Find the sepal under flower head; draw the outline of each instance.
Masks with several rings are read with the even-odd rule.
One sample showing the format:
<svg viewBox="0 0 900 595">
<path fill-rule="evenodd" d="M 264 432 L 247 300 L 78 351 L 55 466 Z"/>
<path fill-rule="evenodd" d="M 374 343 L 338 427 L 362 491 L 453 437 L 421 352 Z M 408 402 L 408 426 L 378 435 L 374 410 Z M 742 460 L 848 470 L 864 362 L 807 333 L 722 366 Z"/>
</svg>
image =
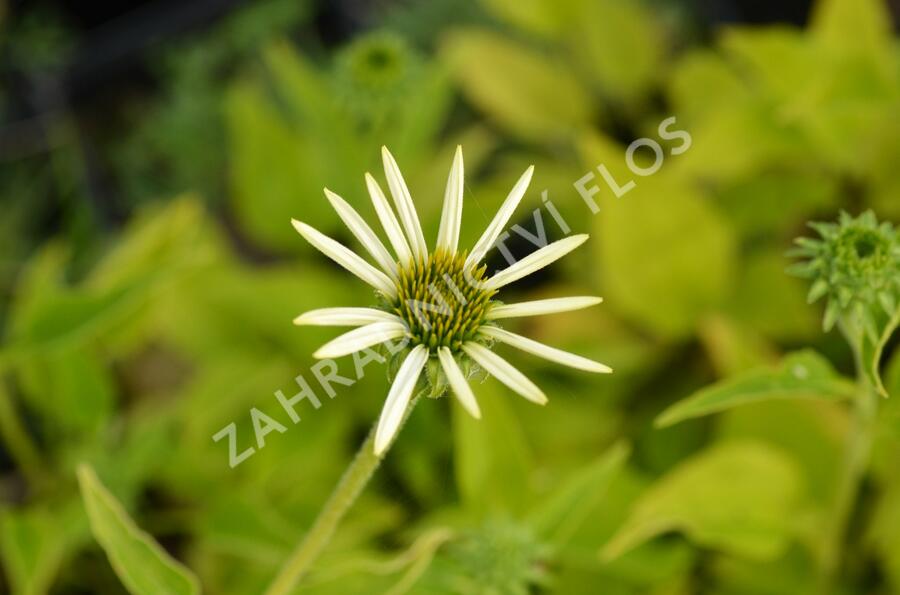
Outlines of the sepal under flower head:
<svg viewBox="0 0 900 595">
<path fill-rule="evenodd" d="M 855 218 L 842 211 L 837 223 L 811 223 L 811 227 L 819 234 L 820 238 L 797 238 L 797 246 L 791 254 L 805 259 L 791 268 L 791 272 L 812 281 L 808 297 L 810 303 L 823 298 L 827 300 L 824 327 L 828 331 L 841 319 L 858 326 L 875 340 L 886 318 L 892 318 L 900 305 L 900 240 L 894 227 L 888 222 L 879 223 L 873 212 L 867 211 Z"/>
</svg>

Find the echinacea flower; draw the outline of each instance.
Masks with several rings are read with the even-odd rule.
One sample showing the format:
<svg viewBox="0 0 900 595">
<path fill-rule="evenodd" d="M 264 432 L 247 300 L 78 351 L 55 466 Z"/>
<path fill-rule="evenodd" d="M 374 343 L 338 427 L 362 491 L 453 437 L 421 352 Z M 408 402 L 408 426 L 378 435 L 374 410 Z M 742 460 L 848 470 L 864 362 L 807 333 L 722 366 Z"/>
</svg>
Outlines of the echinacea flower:
<svg viewBox="0 0 900 595">
<path fill-rule="evenodd" d="M 324 193 L 343 221 L 371 258 L 374 265 L 343 245 L 302 222 L 293 219 L 293 226 L 310 244 L 377 290 L 378 302 L 373 308 L 328 308 L 310 311 L 294 319 L 295 325 L 358 326 L 326 344 L 313 355 L 318 358 L 337 358 L 391 341 L 402 340 L 410 347 L 393 381 L 376 429 L 373 449 L 379 457 L 390 444 L 398 430 L 413 393 L 429 361 L 438 372 L 441 386 L 448 386 L 464 408 L 476 418 L 480 417 L 479 406 L 463 372 L 477 365 L 524 398 L 543 405 L 548 398 L 529 378 L 489 348 L 495 342 L 505 343 L 539 357 L 582 370 L 599 373 L 611 373 L 610 367 L 501 329 L 498 320 L 574 310 L 598 304 L 602 299 L 593 297 L 568 297 L 502 305 L 495 297 L 501 288 L 550 264 L 583 244 L 588 235 L 575 235 L 550 243 L 490 277 L 482 260 L 495 243 L 526 192 L 534 167 L 529 167 L 514 186 L 490 224 L 470 251 L 458 250 L 463 201 L 464 171 L 462 151 L 458 146 L 447 183 L 437 241 L 433 251 L 429 251 L 410 193 L 394 158 L 386 148 L 382 149 L 383 163 L 394 208 L 390 206 L 377 181 L 368 173 L 365 177 L 368 191 L 392 251 L 387 248 L 364 219 L 342 198 L 326 189 Z"/>
</svg>

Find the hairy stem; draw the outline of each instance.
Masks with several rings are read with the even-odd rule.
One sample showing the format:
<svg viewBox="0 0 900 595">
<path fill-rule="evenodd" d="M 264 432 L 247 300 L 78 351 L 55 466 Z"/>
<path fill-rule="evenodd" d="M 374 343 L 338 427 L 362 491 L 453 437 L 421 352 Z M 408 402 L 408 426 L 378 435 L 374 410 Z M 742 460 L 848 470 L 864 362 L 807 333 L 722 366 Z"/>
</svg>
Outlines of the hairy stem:
<svg viewBox="0 0 900 595">
<path fill-rule="evenodd" d="M 822 551 L 816 593 L 820 595 L 825 595 L 833 590 L 838 578 L 846 535 L 861 484 L 867 470 L 874 436 L 879 397 L 865 372 L 860 350 L 854 346 L 858 379 L 860 390 L 853 405 L 853 423 L 847 438 Z"/>
<path fill-rule="evenodd" d="M 330 541 L 336 529 L 353 504 L 366 486 L 381 462 L 381 457 L 374 454 L 374 442 L 376 422 L 330 496 L 302 541 L 290 556 L 264 595 L 288 595 L 304 576 Z M 417 394 L 410 402 L 404 414 L 403 421 L 407 419 L 419 399 Z"/>
</svg>

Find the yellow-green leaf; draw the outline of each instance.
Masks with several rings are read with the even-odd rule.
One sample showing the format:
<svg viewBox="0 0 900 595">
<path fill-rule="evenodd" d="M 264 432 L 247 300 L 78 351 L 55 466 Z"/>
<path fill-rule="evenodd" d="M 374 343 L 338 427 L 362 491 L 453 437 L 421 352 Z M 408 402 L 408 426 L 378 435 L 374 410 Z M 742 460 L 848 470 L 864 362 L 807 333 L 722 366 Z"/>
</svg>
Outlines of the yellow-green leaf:
<svg viewBox="0 0 900 595">
<path fill-rule="evenodd" d="M 598 174 L 592 182 L 601 188 L 597 197 L 601 210 L 594 219 L 597 232 L 594 246 L 599 252 L 599 268 L 603 290 L 612 308 L 661 335 L 679 336 L 692 331 L 699 319 L 708 314 L 722 302 L 727 294 L 735 265 L 735 240 L 731 228 L 708 201 L 687 184 L 659 172 L 651 179 L 613 172 L 614 163 L 607 160 L 596 160 L 610 168 L 618 186 L 634 180 L 635 188 L 617 199 Z"/>
<path fill-rule="evenodd" d="M 69 524 L 61 521 L 66 520 L 44 508 L 33 508 L 26 510 L 16 510 L 8 509 L 0 512 L 0 555 L 13 592 L 19 595 L 42 595 L 49 591 L 70 545 L 71 530 Z"/>
<path fill-rule="evenodd" d="M 554 0 L 480 0 L 485 8 L 499 18 L 504 20 L 513 25 L 535 34 L 548 37 L 557 37 L 559 33 L 565 31 L 562 12 L 560 9 L 562 4 Z"/>
<path fill-rule="evenodd" d="M 313 225 L 321 227 L 327 202 L 321 194 L 321 185 L 317 177 L 307 173 L 307 164 L 316 161 L 306 143 L 279 114 L 265 95 L 261 86 L 251 81 L 242 81 L 230 87 L 225 98 L 225 112 L 228 125 L 232 165 L 230 172 L 232 203 L 243 231 L 261 245 L 293 252 L 305 248 L 306 244 L 299 239 L 290 224 L 291 217 L 301 217 Z"/>
<path fill-rule="evenodd" d="M 842 50 L 863 50 L 877 53 L 887 51 L 891 43 L 891 16 L 885 0 L 819 0 L 813 12 L 811 30 L 815 37 L 827 47 Z"/>
<path fill-rule="evenodd" d="M 666 45 L 666 34 L 657 15 L 641 2 L 633 0 L 577 0 L 572 2 L 570 21 L 565 32 L 567 41 L 576 60 L 595 78 L 603 94 L 628 106 L 629 102 L 640 101 L 650 89 L 662 69 Z"/>
<path fill-rule="evenodd" d="M 564 545 L 597 504 L 626 461 L 630 449 L 625 443 L 618 443 L 583 469 L 575 473 L 531 511 L 528 520 L 536 534 L 555 546 Z"/>
<path fill-rule="evenodd" d="M 856 391 L 856 385 L 838 374 L 824 357 L 811 350 L 805 350 L 787 355 L 777 367 L 756 369 L 716 383 L 699 391 L 670 407 L 657 418 L 656 424 L 663 427 L 672 425 L 685 420 L 723 411 L 738 406 L 761 401 L 776 399 L 817 399 L 831 401 L 851 399 Z"/>
<path fill-rule="evenodd" d="M 771 559 L 782 553 L 794 532 L 793 521 L 800 485 L 798 471 L 792 461 L 780 452 L 762 443 L 748 442 L 727 442 L 715 446 L 676 467 L 640 497 L 627 519 L 604 549 L 603 557 L 612 559 L 657 536 L 672 531 L 682 532 L 692 541 L 701 546 L 718 549 L 735 555 L 761 559 Z"/>
<path fill-rule="evenodd" d="M 448 35 L 441 47 L 441 56 L 450 67 L 466 98 L 490 118 L 510 132 L 530 140 L 544 140 L 564 137 L 589 124 L 592 110 L 590 101 L 578 80 L 564 63 L 521 44 L 489 31 L 471 28 L 458 30 Z"/>
<path fill-rule="evenodd" d="M 518 510 L 524 507 L 528 497 L 528 483 L 531 466 L 530 454 L 521 428 L 507 401 L 514 396 L 503 390 L 492 390 L 490 385 L 480 386 L 477 397 L 482 413 L 482 419 L 476 421 L 454 401 L 453 412 L 454 458 L 455 475 L 463 503 L 478 514 L 498 510 Z"/>
<path fill-rule="evenodd" d="M 93 534 L 105 551 L 112 566 L 122 582 L 132 595 L 195 595 L 201 593 L 197 579 L 189 570 L 173 558 L 149 535 L 136 525 L 121 505 L 100 481 L 91 467 L 87 465 L 81 465 L 78 470 L 79 483 Z"/>
</svg>

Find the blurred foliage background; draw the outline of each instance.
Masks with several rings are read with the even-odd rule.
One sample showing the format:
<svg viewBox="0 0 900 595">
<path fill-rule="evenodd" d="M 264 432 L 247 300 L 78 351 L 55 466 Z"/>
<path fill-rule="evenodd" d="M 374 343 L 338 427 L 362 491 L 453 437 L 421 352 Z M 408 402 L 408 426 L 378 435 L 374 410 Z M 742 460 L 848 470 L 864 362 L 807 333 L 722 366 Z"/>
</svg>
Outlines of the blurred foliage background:
<svg viewBox="0 0 900 595">
<path fill-rule="evenodd" d="M 478 390 L 485 419 L 474 423 L 445 399 L 419 406 L 375 480 L 301 590 L 305 593 L 797 594 L 810 592 L 848 424 L 846 405 L 818 400 L 771 399 L 663 428 L 653 425 L 661 411 L 711 382 L 727 379 L 809 346 L 824 354 L 809 364 L 852 376 L 852 356 L 838 336 L 821 332 L 821 307 L 807 305 L 805 284 L 787 275 L 785 251 L 807 222 L 871 208 L 884 220 L 900 220 L 900 48 L 894 31 L 898 6 L 881 0 L 820 0 L 813 5 L 655 0 L 504 0 L 365 3 L 263 0 L 145 4 L 3 3 L 0 13 L 0 328 L 0 593 L 125 593 L 90 531 L 74 470 L 85 461 L 137 522 L 198 575 L 206 593 L 260 593 L 308 526 L 380 409 L 388 387 L 383 369 L 302 413 L 302 423 L 291 426 L 273 393 L 293 394 L 328 332 L 292 327 L 292 317 L 316 306 L 367 304 L 370 295 L 296 236 L 288 221 L 294 215 L 345 241 L 348 235 L 322 195 L 325 184 L 370 216 L 362 175 L 377 168 L 380 145 L 390 146 L 404 171 L 430 238 L 436 233 L 444 182 L 457 143 L 465 150 L 467 183 L 462 242 L 473 242 L 522 169 L 534 162 L 537 171 L 518 223 L 530 230 L 544 189 L 574 230 L 593 234 L 588 246 L 537 279 L 507 291 L 508 301 L 566 294 L 602 294 L 602 307 L 515 324 L 529 335 L 611 364 L 616 374 L 598 378 L 524 362 L 552 402 L 537 409 L 488 379 Z M 884 403 L 870 472 L 851 520 L 837 593 L 900 594 L 900 361 L 894 342 L 885 352 L 886 383 L 895 398 Z M 226 444 L 211 437 L 234 420 L 240 449 L 256 446 L 248 413 L 254 406 L 290 427 L 232 470 Z M 661 142 L 666 159 L 656 175 L 636 178 L 625 166 L 625 148 L 640 136 Z M 599 213 L 590 212 L 573 184 L 601 164 L 635 189 L 617 199 L 597 176 Z M 675 142 L 658 138 L 657 125 L 671 115 L 693 138 L 689 151 L 673 156 Z M 550 236 L 563 233 L 547 219 Z"/>
</svg>

